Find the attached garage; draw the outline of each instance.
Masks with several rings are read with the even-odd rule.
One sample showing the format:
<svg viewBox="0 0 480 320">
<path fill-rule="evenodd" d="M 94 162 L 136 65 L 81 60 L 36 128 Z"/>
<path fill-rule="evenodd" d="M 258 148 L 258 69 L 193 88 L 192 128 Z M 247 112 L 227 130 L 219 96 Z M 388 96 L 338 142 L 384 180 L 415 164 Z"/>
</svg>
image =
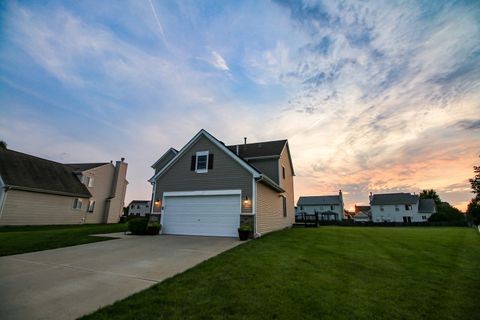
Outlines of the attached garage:
<svg viewBox="0 0 480 320">
<path fill-rule="evenodd" d="M 178 192 L 165 192 L 164 195 L 162 220 L 163 230 L 164 234 L 215 236 L 238 237 L 237 229 L 240 223 L 241 201 L 240 194 L 240 190 L 221 190 L 218 191 Z"/>
</svg>

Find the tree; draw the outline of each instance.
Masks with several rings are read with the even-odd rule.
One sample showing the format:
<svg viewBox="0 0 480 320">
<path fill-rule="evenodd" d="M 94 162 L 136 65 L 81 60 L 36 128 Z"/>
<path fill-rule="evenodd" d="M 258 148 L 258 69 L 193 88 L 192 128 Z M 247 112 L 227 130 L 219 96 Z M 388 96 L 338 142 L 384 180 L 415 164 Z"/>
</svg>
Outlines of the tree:
<svg viewBox="0 0 480 320">
<path fill-rule="evenodd" d="M 435 203 L 437 206 L 441 204 L 442 202 L 439 196 L 436 192 L 435 190 L 431 189 L 427 190 L 423 190 L 420 194 L 420 199 L 433 199 Z"/>
<path fill-rule="evenodd" d="M 479 225 L 480 223 L 480 201 L 477 201 L 474 197 L 468 205 L 466 213 L 470 218 L 472 222 L 476 225 Z"/>
<path fill-rule="evenodd" d="M 7 149 L 7 144 L 4 140 L 0 140 L 0 148 L 3 149 Z"/>
<path fill-rule="evenodd" d="M 471 184 L 472 191 L 475 195 L 468 205 L 467 210 L 467 214 L 472 222 L 476 225 L 480 225 L 480 166 L 473 166 L 473 168 L 475 175 L 473 179 L 468 179 Z"/>
<path fill-rule="evenodd" d="M 452 206 L 447 202 L 441 202 L 440 204 L 436 205 L 436 210 L 437 212 L 432 215 L 429 219 L 429 221 L 464 221 L 465 217 L 463 213 L 458 209 Z"/>
<path fill-rule="evenodd" d="M 475 195 L 475 199 L 478 201 L 480 201 L 480 166 L 473 166 L 473 168 L 475 175 L 473 179 L 469 179 L 470 184 L 471 182 L 472 193 L 476 194 Z"/>
</svg>

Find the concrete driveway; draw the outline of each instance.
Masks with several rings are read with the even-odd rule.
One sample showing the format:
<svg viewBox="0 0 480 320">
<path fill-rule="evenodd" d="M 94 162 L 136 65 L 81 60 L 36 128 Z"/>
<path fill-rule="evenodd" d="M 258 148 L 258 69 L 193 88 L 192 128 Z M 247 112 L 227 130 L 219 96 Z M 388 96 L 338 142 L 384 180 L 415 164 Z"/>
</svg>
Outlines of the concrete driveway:
<svg viewBox="0 0 480 320">
<path fill-rule="evenodd" d="M 0 314 L 2 319 L 75 319 L 151 286 L 165 279 L 190 268 L 203 261 L 235 246 L 240 243 L 236 238 L 176 236 L 163 235 L 159 236 L 125 236 L 118 234 L 122 238 L 108 241 L 4 257 L 0 257 Z"/>
</svg>

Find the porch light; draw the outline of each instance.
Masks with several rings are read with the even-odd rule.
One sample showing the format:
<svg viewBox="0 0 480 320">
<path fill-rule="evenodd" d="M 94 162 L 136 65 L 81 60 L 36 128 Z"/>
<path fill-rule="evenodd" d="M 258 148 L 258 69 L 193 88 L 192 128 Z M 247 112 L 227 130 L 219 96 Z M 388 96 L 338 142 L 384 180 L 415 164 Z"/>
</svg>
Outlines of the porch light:
<svg viewBox="0 0 480 320">
<path fill-rule="evenodd" d="M 251 202 L 251 200 L 247 197 L 249 196 L 245 196 L 245 199 L 243 201 L 244 205 L 246 206 L 250 204 Z"/>
<path fill-rule="evenodd" d="M 154 203 L 155 207 L 159 208 L 161 205 L 161 203 L 159 199 L 156 199 Z"/>
</svg>

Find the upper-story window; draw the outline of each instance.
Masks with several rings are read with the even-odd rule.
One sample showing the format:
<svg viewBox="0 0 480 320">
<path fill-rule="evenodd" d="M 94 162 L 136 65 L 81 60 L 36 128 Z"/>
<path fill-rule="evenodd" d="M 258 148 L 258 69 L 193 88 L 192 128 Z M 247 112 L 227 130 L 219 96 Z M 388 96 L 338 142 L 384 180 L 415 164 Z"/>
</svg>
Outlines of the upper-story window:
<svg viewBox="0 0 480 320">
<path fill-rule="evenodd" d="M 330 208 L 330 210 L 334 210 L 334 205 L 331 205 Z"/>
<path fill-rule="evenodd" d="M 282 176 L 284 180 L 286 176 L 285 172 L 285 168 L 286 167 L 282 166 Z"/>
<path fill-rule="evenodd" d="M 75 198 L 73 202 L 73 206 L 72 204 L 73 209 L 75 209 L 80 210 L 82 207 L 82 199 L 78 198 Z"/>
<path fill-rule="evenodd" d="M 209 152 L 207 151 L 196 152 L 196 162 L 195 171 L 198 173 L 204 173 L 208 172 L 208 158 Z"/>
<path fill-rule="evenodd" d="M 93 177 L 85 176 L 82 177 L 82 182 L 88 187 L 93 187 L 93 183 L 94 179 Z"/>
<path fill-rule="evenodd" d="M 384 211 L 384 208 L 382 204 L 380 207 L 380 211 Z"/>
<path fill-rule="evenodd" d="M 408 211 L 410 211 L 412 209 L 412 205 L 408 204 L 405 205 L 405 210 Z"/>
<path fill-rule="evenodd" d="M 395 205 L 395 211 L 399 211 L 400 210 L 398 205 Z"/>
</svg>

